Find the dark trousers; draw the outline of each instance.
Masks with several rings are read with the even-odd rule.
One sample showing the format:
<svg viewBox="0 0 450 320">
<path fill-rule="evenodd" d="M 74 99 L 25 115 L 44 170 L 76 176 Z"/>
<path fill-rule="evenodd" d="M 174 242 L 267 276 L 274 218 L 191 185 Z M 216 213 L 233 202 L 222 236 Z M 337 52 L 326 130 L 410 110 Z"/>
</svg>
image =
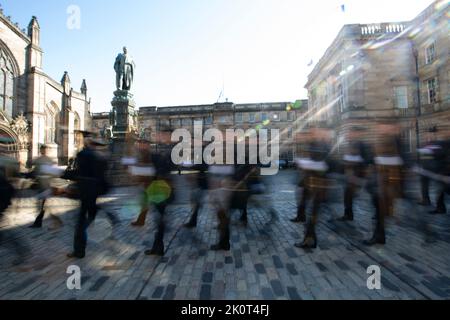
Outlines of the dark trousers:
<svg viewBox="0 0 450 320">
<path fill-rule="evenodd" d="M 162 203 L 154 205 L 158 213 L 156 217 L 156 222 L 157 228 L 154 239 L 152 250 L 164 253 L 164 235 L 166 227 L 165 222 L 165 214 L 167 205 L 167 201 Z"/>
<path fill-rule="evenodd" d="M 429 178 L 425 176 L 421 176 L 420 179 L 421 189 L 422 201 L 425 202 L 430 202 L 429 192 L 429 188 L 430 180 Z"/>
<path fill-rule="evenodd" d="M 348 218 L 353 218 L 353 200 L 355 196 L 356 191 L 356 187 L 353 183 L 347 182 L 345 188 L 344 194 L 344 198 L 345 216 L 350 217 Z"/>
<path fill-rule="evenodd" d="M 438 211 L 446 212 L 447 211 L 445 203 L 445 195 L 447 186 L 443 184 L 440 184 L 438 190 L 438 195 L 437 202 L 436 206 Z"/>
<path fill-rule="evenodd" d="M 207 190 L 202 189 L 198 189 L 198 190 L 194 192 L 192 198 L 191 202 L 193 203 L 192 209 L 192 213 L 188 224 L 194 226 L 196 226 L 198 221 L 198 216 L 199 212 L 203 205 L 204 197 L 205 193 L 206 195 Z"/>
<path fill-rule="evenodd" d="M 302 186 L 302 188 L 301 195 L 298 195 L 297 198 L 297 204 L 298 202 L 297 209 L 297 218 L 307 217 L 306 216 L 306 212 L 305 214 L 307 202 L 310 195 L 309 191 L 308 190 L 305 186 Z"/>
<path fill-rule="evenodd" d="M 80 195 L 81 205 L 79 213 L 77 218 L 77 222 L 75 227 L 74 244 L 74 253 L 84 256 L 87 242 L 87 229 L 92 221 L 94 221 L 96 216 L 97 210 L 96 202 L 97 198 L 97 189 L 94 182 L 91 185 L 87 184 L 83 184 L 80 189 Z"/>
<path fill-rule="evenodd" d="M 221 209 L 217 211 L 217 215 L 219 222 L 219 246 L 223 247 L 227 247 L 230 246 L 230 218 L 226 211 L 226 210 Z"/>
<path fill-rule="evenodd" d="M 309 238 L 313 239 L 315 242 L 317 239 L 315 229 L 317 224 L 319 211 L 321 206 L 325 201 L 326 194 L 325 190 L 309 190 L 305 187 L 307 197 L 302 201 L 305 207 L 308 200 L 312 201 L 312 209 L 310 218 L 307 223 L 305 235 L 305 240 Z M 303 215 L 305 210 L 302 206 L 303 210 Z"/>
</svg>

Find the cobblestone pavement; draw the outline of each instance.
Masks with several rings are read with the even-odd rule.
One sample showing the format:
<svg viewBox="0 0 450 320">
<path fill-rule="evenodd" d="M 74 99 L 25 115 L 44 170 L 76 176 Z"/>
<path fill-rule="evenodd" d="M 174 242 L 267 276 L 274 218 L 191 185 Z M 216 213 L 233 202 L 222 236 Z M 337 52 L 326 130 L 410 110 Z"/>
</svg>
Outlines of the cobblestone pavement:
<svg viewBox="0 0 450 320">
<path fill-rule="evenodd" d="M 431 216 L 425 213 L 427 209 L 406 203 L 398 203 L 396 215 L 388 221 L 387 246 L 366 247 L 360 241 L 371 236 L 373 211 L 364 191 L 356 201 L 355 223 L 345 223 L 334 221 L 343 212 L 341 187 L 335 187 L 333 200 L 322 210 L 318 227 L 319 247 L 310 252 L 295 248 L 293 244 L 302 238 L 303 226 L 289 222 L 296 212 L 295 189 L 293 183 L 295 171 L 285 171 L 272 179 L 272 203 L 280 218 L 273 222 L 264 210 L 250 205 L 248 228 L 240 224 L 237 213 L 233 214 L 232 231 L 232 250 L 228 252 L 212 252 L 208 247 L 217 241 L 216 218 L 209 209 L 201 211 L 198 229 L 188 230 L 182 228 L 190 213 L 187 191 L 181 192 L 177 201 L 168 211 L 169 230 L 165 238 L 167 252 L 163 258 L 145 256 L 144 252 L 152 243 L 155 224 L 150 220 L 144 228 L 131 227 L 130 223 L 138 212 L 136 189 L 122 188 L 101 199 L 103 208 L 119 215 L 121 222 L 113 227 L 101 211 L 95 224 L 89 230 L 87 257 L 82 260 L 72 260 L 65 257 L 71 251 L 75 216 L 78 208 L 76 201 L 56 197 L 47 202 L 52 214 L 61 217 L 65 225 L 56 229 L 51 219 L 44 220 L 44 229 L 34 230 L 27 228 L 36 215 L 34 198 L 17 199 L 6 215 L 2 227 L 5 242 L 0 249 L 0 299 L 246 299 L 450 299 L 450 217 L 446 215 Z M 24 240 L 32 250 L 32 255 L 22 264 L 14 266 L 15 254 L 11 247 L 14 238 Z M 417 215 L 426 217 L 436 235 L 434 243 L 425 242 L 414 221 Z M 367 285 L 367 267 L 371 265 L 377 265 L 381 268 L 382 290 L 368 290 Z M 82 275 L 81 290 L 68 290 L 66 283 L 69 276 L 66 272 L 69 265 L 79 265 Z M 178 177 L 179 186 L 185 185 L 185 177 Z"/>
</svg>

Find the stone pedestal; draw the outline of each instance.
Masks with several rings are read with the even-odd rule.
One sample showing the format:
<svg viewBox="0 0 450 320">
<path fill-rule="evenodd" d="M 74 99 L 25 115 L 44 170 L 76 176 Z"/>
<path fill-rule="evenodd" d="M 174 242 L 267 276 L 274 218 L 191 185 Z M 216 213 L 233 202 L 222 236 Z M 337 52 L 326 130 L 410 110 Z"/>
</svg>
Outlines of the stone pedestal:
<svg viewBox="0 0 450 320">
<path fill-rule="evenodd" d="M 128 133 L 133 132 L 137 130 L 137 113 L 135 109 L 135 103 L 133 99 L 133 95 L 129 91 L 123 90 L 118 90 L 114 92 L 114 97 L 111 103 L 112 107 L 111 118 L 111 122 L 113 138 L 117 139 L 124 138 Z"/>
<path fill-rule="evenodd" d="M 114 186 L 121 186 L 129 184 L 131 180 L 125 166 L 121 162 L 122 158 L 132 156 L 134 152 L 135 133 L 137 130 L 137 114 L 135 110 L 135 103 L 133 99 L 133 95 L 128 91 L 124 90 L 119 90 L 114 92 L 114 97 L 111 103 L 112 107 L 110 118 L 110 122 L 112 129 L 111 146 L 112 156 L 111 181 Z"/>
</svg>

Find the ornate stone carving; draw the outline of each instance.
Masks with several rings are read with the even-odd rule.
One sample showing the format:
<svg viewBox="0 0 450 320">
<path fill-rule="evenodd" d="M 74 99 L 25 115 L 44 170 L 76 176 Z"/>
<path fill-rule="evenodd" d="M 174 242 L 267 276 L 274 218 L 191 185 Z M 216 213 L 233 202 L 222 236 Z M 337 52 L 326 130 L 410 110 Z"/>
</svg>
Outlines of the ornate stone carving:
<svg viewBox="0 0 450 320">
<path fill-rule="evenodd" d="M 11 123 L 11 129 L 17 134 L 18 140 L 18 149 L 21 150 L 25 149 L 28 147 L 29 139 L 29 126 L 28 122 L 25 117 L 21 112 Z"/>
</svg>

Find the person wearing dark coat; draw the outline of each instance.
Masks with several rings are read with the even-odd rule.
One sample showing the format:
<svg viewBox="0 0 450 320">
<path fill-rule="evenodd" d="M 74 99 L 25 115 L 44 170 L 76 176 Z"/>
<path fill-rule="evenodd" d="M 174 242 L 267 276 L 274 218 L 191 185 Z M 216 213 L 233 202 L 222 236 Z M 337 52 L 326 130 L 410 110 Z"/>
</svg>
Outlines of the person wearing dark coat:
<svg viewBox="0 0 450 320">
<path fill-rule="evenodd" d="M 87 229 L 91 223 L 95 220 L 97 212 L 97 199 L 102 190 L 105 179 L 104 175 L 103 164 L 95 150 L 95 142 L 90 135 L 86 135 L 84 139 L 85 143 L 83 150 L 78 153 L 75 161 L 76 170 L 75 177 L 81 204 L 76 223 L 74 237 L 74 245 L 73 250 L 67 257 L 81 259 L 85 257 L 85 253 L 87 242 Z"/>
</svg>

